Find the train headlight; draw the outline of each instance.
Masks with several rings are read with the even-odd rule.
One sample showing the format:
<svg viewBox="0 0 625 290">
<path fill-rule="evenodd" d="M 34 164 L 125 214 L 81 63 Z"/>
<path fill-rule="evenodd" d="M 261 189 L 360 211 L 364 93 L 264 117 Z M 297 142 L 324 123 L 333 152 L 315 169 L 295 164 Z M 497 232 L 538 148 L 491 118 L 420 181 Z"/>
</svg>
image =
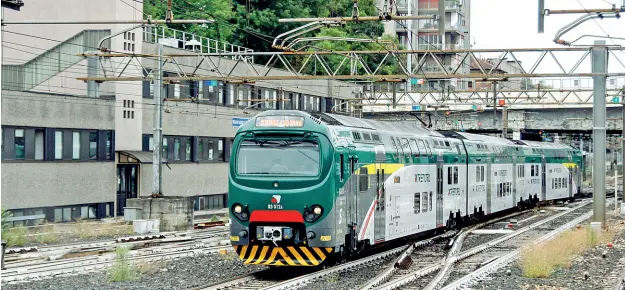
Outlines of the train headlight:
<svg viewBox="0 0 625 290">
<path fill-rule="evenodd" d="M 242 205 L 237 203 L 238 204 L 234 204 L 231 209 L 235 217 L 239 220 L 245 222 L 249 219 L 249 212 L 247 208 L 248 207 L 243 207 Z"/>
<path fill-rule="evenodd" d="M 304 214 L 304 218 L 306 222 L 313 222 L 318 219 L 320 218 L 323 213 L 323 209 L 321 206 L 317 205 L 314 205 L 310 208 L 305 210 Z"/>
</svg>

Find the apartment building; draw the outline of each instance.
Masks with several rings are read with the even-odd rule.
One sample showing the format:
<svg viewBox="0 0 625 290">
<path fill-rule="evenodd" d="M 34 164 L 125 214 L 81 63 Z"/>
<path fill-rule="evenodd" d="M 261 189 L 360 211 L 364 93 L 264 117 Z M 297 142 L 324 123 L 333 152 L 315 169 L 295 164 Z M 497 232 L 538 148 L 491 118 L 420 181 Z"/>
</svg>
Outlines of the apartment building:
<svg viewBox="0 0 625 290">
<path fill-rule="evenodd" d="M 445 55 L 436 52 L 445 49 L 470 49 L 470 0 L 440 0 L 445 2 L 445 36 L 440 35 L 438 31 L 438 20 L 405 20 L 385 23 L 385 33 L 397 36 L 401 45 L 407 49 L 420 50 L 430 50 L 438 61 L 430 56 L 426 56 L 426 62 L 416 74 L 442 73 L 441 64 L 446 71 L 453 71 L 462 61 L 460 54 L 454 55 Z M 439 15 L 438 6 L 439 0 L 396 0 L 396 15 Z M 466 89 L 468 82 L 461 80 L 429 81 L 421 85 L 417 85 L 412 89 L 417 90 L 429 89 L 440 90 L 450 86 L 454 89 Z M 408 58 L 408 66 L 416 70 L 419 61 L 423 55 L 414 55 Z M 461 65 L 458 73 L 469 73 L 470 63 L 466 59 Z"/>
</svg>

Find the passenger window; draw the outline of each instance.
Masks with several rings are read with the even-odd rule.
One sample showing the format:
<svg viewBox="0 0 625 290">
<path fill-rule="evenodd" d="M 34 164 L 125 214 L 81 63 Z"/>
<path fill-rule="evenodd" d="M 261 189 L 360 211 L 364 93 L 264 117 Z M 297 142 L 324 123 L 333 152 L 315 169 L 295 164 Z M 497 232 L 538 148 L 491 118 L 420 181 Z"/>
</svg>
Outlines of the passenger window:
<svg viewBox="0 0 625 290">
<path fill-rule="evenodd" d="M 454 169 L 454 175 L 453 180 L 454 178 L 454 184 L 458 184 L 458 178 L 459 172 L 457 171 L 459 171 L 457 166 L 455 166 Z"/>
<path fill-rule="evenodd" d="M 433 207 L 433 192 L 431 191 L 430 190 L 428 202 L 429 206 L 429 211 L 432 211 Z"/>
<path fill-rule="evenodd" d="M 360 167 L 359 184 L 360 191 L 367 191 L 368 189 L 369 182 L 368 169 L 367 167 L 362 167 L 361 169 Z"/>
<path fill-rule="evenodd" d="M 450 167 L 452 166 L 448 167 L 448 174 L 447 176 L 449 186 L 451 183 L 452 185 L 452 167 Z"/>
<path fill-rule="evenodd" d="M 482 170 L 481 171 L 481 181 L 483 182 L 485 179 L 485 175 L 484 177 L 485 173 L 485 167 L 483 166 L 481 166 Z"/>
<path fill-rule="evenodd" d="M 421 153 L 422 154 L 427 154 L 427 153 L 424 141 L 422 140 L 418 140 L 418 146 Z"/>
<path fill-rule="evenodd" d="M 344 179 L 344 155 L 342 154 L 340 154 L 340 181 L 343 181 Z"/>
<path fill-rule="evenodd" d="M 395 151 L 396 158 L 400 157 L 399 156 L 398 146 L 395 142 L 394 138 L 392 137 L 390 137 L 391 142 L 393 147 Z"/>
<path fill-rule="evenodd" d="M 426 142 L 424 143 L 426 148 L 427 152 L 428 155 L 432 155 L 431 147 L 430 147 L 429 143 Z M 420 142 L 424 142 L 422 141 L 420 140 Z"/>
<path fill-rule="evenodd" d="M 414 213 L 417 214 L 421 212 L 421 202 L 420 204 L 421 198 L 421 194 L 419 193 L 415 193 L 414 196 L 414 204 L 413 209 L 414 207 Z"/>
<path fill-rule="evenodd" d="M 402 138 L 402 142 L 404 150 L 405 156 L 407 158 L 409 158 L 413 153 L 412 148 L 410 146 L 408 139 L 404 138 Z"/>
<path fill-rule="evenodd" d="M 420 147 L 419 149 L 417 143 L 415 139 L 410 139 L 411 146 L 414 157 L 416 157 L 420 156 Z"/>
<path fill-rule="evenodd" d="M 422 212 L 427 212 L 428 210 L 428 194 L 427 192 L 423 192 L 423 199 L 422 208 Z"/>
<path fill-rule="evenodd" d="M 398 154 L 402 154 L 403 155 L 405 154 L 404 151 L 403 147 L 402 147 L 400 139 L 397 136 L 396 138 L 396 142 L 398 149 Z M 399 156 L 398 157 L 399 159 Z"/>
</svg>

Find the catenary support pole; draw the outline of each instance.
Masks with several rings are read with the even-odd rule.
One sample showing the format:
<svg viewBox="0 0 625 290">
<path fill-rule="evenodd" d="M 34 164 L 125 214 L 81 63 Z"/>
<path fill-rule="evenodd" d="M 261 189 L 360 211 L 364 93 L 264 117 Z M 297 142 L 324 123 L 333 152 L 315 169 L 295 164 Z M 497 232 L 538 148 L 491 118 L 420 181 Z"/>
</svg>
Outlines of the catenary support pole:
<svg viewBox="0 0 625 290">
<path fill-rule="evenodd" d="M 622 91 L 621 102 L 623 103 L 622 118 L 622 136 L 621 140 L 622 144 L 621 159 L 621 172 L 623 180 L 622 179 L 623 189 L 623 198 L 622 202 L 625 202 L 625 86 L 624 84 Z M 617 197 L 614 202 L 618 202 L 618 201 Z M 625 0 L 623 1 L 624 7 L 625 5 Z M 616 192 L 615 195 L 616 196 Z"/>
<path fill-rule="evenodd" d="M 157 44 L 158 64 L 158 69 L 156 72 L 156 79 L 154 82 L 154 102 L 155 106 L 154 115 L 153 142 L 153 189 L 152 194 L 157 195 L 162 195 L 162 150 L 161 148 L 163 143 L 162 136 L 163 100 L 162 92 L 163 86 L 162 80 L 163 64 L 162 60 L 163 52 L 163 44 Z"/>
<path fill-rule="evenodd" d="M 493 81 L 493 91 L 494 89 L 493 96 L 493 128 L 496 128 L 496 120 L 497 115 L 496 111 L 497 101 L 497 81 Z"/>
<path fill-rule="evenodd" d="M 505 106 L 502 106 L 502 138 L 507 138 L 507 112 Z"/>
<path fill-rule="evenodd" d="M 593 150 L 594 154 L 593 167 L 593 222 L 600 222 L 604 228 L 606 217 L 605 209 L 606 197 L 605 187 L 606 187 L 605 179 L 606 149 L 606 75 L 601 76 L 593 76 Z M 593 73 L 607 73 L 607 51 L 604 40 L 595 40 L 591 53 L 591 65 Z"/>
</svg>

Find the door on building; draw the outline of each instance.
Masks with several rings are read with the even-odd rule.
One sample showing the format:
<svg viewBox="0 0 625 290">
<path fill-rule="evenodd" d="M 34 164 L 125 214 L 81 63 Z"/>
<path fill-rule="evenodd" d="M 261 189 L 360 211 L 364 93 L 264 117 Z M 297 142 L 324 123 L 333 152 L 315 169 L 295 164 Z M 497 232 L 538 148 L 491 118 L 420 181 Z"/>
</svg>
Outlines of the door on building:
<svg viewBox="0 0 625 290">
<path fill-rule="evenodd" d="M 139 164 L 117 164 L 117 215 L 124 215 L 124 208 L 126 205 L 126 200 L 130 198 L 136 198 L 138 190 L 138 176 Z"/>
</svg>

